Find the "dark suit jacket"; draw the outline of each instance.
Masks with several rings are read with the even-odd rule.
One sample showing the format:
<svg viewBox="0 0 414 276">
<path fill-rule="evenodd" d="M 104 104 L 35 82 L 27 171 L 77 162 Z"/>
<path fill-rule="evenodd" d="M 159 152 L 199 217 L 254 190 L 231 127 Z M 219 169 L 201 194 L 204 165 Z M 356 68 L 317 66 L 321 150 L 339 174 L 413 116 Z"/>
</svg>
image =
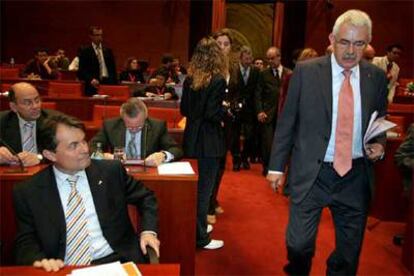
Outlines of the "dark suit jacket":
<svg viewBox="0 0 414 276">
<path fill-rule="evenodd" d="M 48 63 L 52 70 L 53 71 L 49 74 L 45 67 L 41 64 L 35 59 L 31 59 L 26 65 L 22 73 L 22 76 L 25 77 L 30 74 L 32 73 L 38 75 L 43 79 L 55 79 L 58 77 L 58 73 L 57 66 L 54 62 L 48 62 Z"/>
<path fill-rule="evenodd" d="M 147 118 L 145 125 L 142 131 L 141 140 L 141 156 L 146 157 L 151 154 L 163 150 L 167 151 L 174 155 L 174 160 L 180 159 L 183 154 L 182 150 L 179 146 L 168 133 L 165 121 L 149 118 Z M 91 143 L 93 148 L 97 142 L 101 142 L 104 149 L 109 147 L 112 153 L 114 147 L 125 147 L 125 139 L 126 127 L 121 117 L 109 119 L 104 121 L 102 129 L 92 138 Z"/>
<path fill-rule="evenodd" d="M 216 158 L 224 157 L 225 151 L 225 145 L 224 130 L 221 124 L 224 117 L 224 112 L 222 108 L 222 104 L 226 87 L 226 82 L 223 77 L 217 75 L 213 76 L 209 85 L 205 88 L 196 91 L 191 88 L 192 79 L 188 78 L 184 81 L 182 97 L 180 107 L 181 114 L 187 118 L 183 141 L 185 155 L 189 157 Z"/>
<path fill-rule="evenodd" d="M 300 63 L 298 63 L 290 80 L 289 88 L 285 105 L 278 121 L 272 148 L 271 159 L 269 165 L 269 170 L 283 171 L 290 155 L 291 157 L 288 179 L 288 185 L 293 202 L 297 203 L 304 199 L 315 181 L 326 153 L 331 133 L 332 111 L 332 73 L 330 55 Z M 363 60 L 360 63 L 360 79 L 362 126 L 362 138 L 365 133 L 372 113 L 377 110 L 380 118 L 386 114 L 387 94 L 385 73 L 375 66 Z M 367 173 L 370 180 L 371 188 L 373 190 L 372 163 L 366 159 Z M 377 142 L 385 143 L 385 137 L 381 137 Z"/>
<path fill-rule="evenodd" d="M 85 81 L 85 91 L 86 95 L 91 95 L 96 94 L 96 89 L 91 86 L 90 83 L 92 79 L 100 80 L 99 62 L 93 46 L 90 44 L 89 46 L 83 47 L 79 50 L 79 63 L 78 78 L 83 81 Z M 108 72 L 108 79 L 106 84 L 117 84 L 117 76 L 116 65 L 114 57 L 111 49 L 103 46 L 102 50 L 105 62 Z"/>
<path fill-rule="evenodd" d="M 22 147 L 20 131 L 19 126 L 18 117 L 16 113 L 10 110 L 6 111 L 0 112 L 0 136 L 1 140 L 11 147 L 16 153 L 20 153 L 22 151 Z M 43 121 L 48 117 L 55 115 L 60 113 L 53 110 L 42 109 L 40 117 L 36 120 L 36 137 L 39 137 L 39 130 L 42 125 Z M 37 140 L 38 147 L 38 151 L 41 152 L 41 150 L 39 147 L 39 141 Z"/>
<path fill-rule="evenodd" d="M 274 121 L 277 117 L 277 113 L 279 96 L 281 85 L 285 75 L 289 73 L 290 70 L 284 67 L 282 72 L 282 76 L 280 79 L 276 79 L 273 74 L 272 68 L 268 68 L 261 72 L 255 94 L 255 98 L 256 114 L 261 112 L 265 112 L 268 117 L 265 123 L 270 123 Z"/>
<path fill-rule="evenodd" d="M 130 82 L 132 81 L 136 82 L 145 83 L 145 81 L 142 72 L 139 70 L 131 70 L 129 71 L 125 70 L 120 73 L 119 80 L 121 81 L 125 81 Z M 131 79 L 131 74 L 132 76 L 135 79 Z"/>
<path fill-rule="evenodd" d="M 234 101 L 243 103 L 243 107 L 240 113 L 240 117 L 241 121 L 251 123 L 256 122 L 255 101 L 255 93 L 258 83 L 259 79 L 260 71 L 252 66 L 250 67 L 250 71 L 248 79 L 247 84 L 245 84 L 243 78 L 239 65 L 237 66 L 236 74 L 233 74 L 237 80 L 235 81 L 230 80 L 229 85 L 229 94 L 232 95 Z"/>
<path fill-rule="evenodd" d="M 129 219 L 127 204 L 132 204 L 136 205 L 140 213 L 141 230 L 157 231 L 157 203 L 153 192 L 147 189 L 142 183 L 127 175 L 126 171 L 119 162 L 103 160 L 101 161 L 93 161 L 86 171 L 99 222 L 104 236 L 113 250 L 119 254 L 121 258 L 133 261 L 140 261 L 139 240 L 138 236 L 135 232 Z M 57 258 L 64 259 L 66 243 L 66 222 L 52 166 L 38 173 L 28 180 L 14 187 L 14 202 L 18 226 L 18 233 L 16 239 L 16 260 L 18 265 L 32 265 L 33 261 L 45 258 Z"/>
</svg>

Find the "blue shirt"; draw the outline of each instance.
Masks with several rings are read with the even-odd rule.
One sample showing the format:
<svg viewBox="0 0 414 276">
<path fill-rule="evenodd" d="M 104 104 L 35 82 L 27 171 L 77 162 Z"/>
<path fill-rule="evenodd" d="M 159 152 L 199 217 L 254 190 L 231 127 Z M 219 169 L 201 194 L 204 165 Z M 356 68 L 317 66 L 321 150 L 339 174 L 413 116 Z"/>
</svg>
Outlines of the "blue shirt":
<svg viewBox="0 0 414 276">
<path fill-rule="evenodd" d="M 359 64 L 351 69 L 352 73 L 351 72 L 350 80 L 353 92 L 354 108 L 353 137 L 352 158 L 355 159 L 363 156 L 362 145 L 362 132 L 361 103 L 360 78 Z M 339 93 L 345 77 L 343 73 L 344 69 L 338 64 L 334 55 L 331 55 L 332 77 L 332 118 L 331 133 L 328 146 L 324 160 L 326 162 L 333 162 L 334 158 L 336 129 L 337 122 Z"/>
<path fill-rule="evenodd" d="M 79 177 L 76 186 L 79 194 L 82 198 L 85 208 L 85 213 L 90 240 L 92 260 L 100 259 L 113 253 L 113 250 L 103 235 L 102 231 L 95 208 L 88 180 L 85 171 L 83 170 L 75 174 Z M 68 201 L 71 190 L 70 184 L 66 179 L 71 176 L 60 171 L 54 166 L 53 166 L 58 190 L 64 212 L 66 215 Z M 65 261 L 66 259 L 66 251 L 65 253 Z"/>
</svg>

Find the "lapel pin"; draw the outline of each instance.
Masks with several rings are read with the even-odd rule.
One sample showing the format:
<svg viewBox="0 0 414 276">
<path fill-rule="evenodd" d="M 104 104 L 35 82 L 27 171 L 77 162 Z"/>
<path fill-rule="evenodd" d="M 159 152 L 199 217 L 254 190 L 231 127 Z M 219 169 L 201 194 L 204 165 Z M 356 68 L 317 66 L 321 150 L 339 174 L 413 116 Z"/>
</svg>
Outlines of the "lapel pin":
<svg viewBox="0 0 414 276">
<path fill-rule="evenodd" d="M 99 180 L 98 185 L 100 185 L 104 182 L 102 180 Z"/>
</svg>

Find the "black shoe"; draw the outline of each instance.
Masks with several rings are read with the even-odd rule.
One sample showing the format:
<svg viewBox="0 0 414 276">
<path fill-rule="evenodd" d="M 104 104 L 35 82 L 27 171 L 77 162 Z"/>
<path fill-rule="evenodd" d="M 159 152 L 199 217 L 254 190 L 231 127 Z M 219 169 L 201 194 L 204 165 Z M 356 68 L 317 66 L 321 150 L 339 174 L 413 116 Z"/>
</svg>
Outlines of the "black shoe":
<svg viewBox="0 0 414 276">
<path fill-rule="evenodd" d="M 393 244 L 398 246 L 402 246 L 402 245 L 404 242 L 404 235 L 400 234 L 399 235 L 395 235 L 393 238 Z"/>
<path fill-rule="evenodd" d="M 267 168 L 263 168 L 262 174 L 263 176 L 267 176 L 268 172 L 268 169 Z"/>
<path fill-rule="evenodd" d="M 236 171 L 240 171 L 240 167 L 241 165 L 238 161 L 237 163 L 233 163 L 233 171 L 238 172 Z"/>
<path fill-rule="evenodd" d="M 242 169 L 249 170 L 250 169 L 250 165 L 248 161 L 246 160 L 247 161 L 242 161 L 241 166 Z"/>
</svg>

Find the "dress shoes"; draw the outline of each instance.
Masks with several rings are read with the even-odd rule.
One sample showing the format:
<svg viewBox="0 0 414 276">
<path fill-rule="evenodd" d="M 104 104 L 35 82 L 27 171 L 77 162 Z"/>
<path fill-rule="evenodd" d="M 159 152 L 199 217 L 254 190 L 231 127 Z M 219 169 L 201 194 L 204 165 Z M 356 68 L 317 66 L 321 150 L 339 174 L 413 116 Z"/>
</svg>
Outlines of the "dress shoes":
<svg viewBox="0 0 414 276">
<path fill-rule="evenodd" d="M 224 246 L 224 242 L 221 240 L 216 240 L 212 239 L 207 245 L 202 248 L 206 249 L 213 250 L 215 249 L 218 249 Z"/>
<path fill-rule="evenodd" d="M 216 222 L 216 216 L 214 215 L 207 215 L 207 220 L 208 224 L 215 224 Z"/>
<path fill-rule="evenodd" d="M 207 232 L 208 234 L 212 232 L 214 228 L 213 227 L 211 224 L 208 224 L 207 227 Z"/>
<path fill-rule="evenodd" d="M 238 172 L 236 171 L 240 171 L 241 164 L 239 163 L 233 163 L 233 171 Z"/>
<path fill-rule="evenodd" d="M 224 213 L 224 209 L 220 206 L 219 206 L 215 208 L 215 212 L 216 214 L 220 214 Z"/>
</svg>

